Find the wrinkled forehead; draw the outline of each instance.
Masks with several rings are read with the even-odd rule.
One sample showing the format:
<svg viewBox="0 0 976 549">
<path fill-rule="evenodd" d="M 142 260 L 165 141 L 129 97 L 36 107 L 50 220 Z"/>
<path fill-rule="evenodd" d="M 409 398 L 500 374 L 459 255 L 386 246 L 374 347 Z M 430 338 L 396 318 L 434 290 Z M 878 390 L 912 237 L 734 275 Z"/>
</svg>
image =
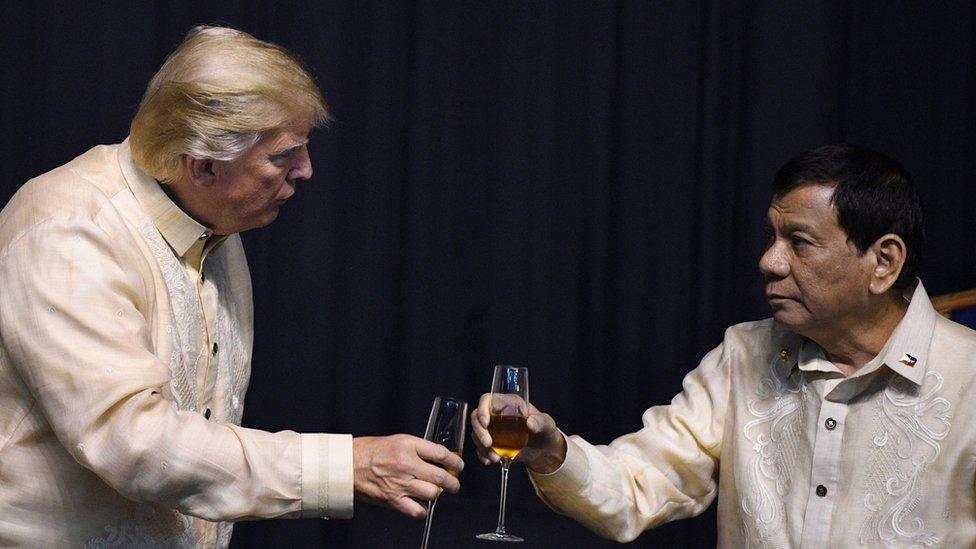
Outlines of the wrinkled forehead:
<svg viewBox="0 0 976 549">
<path fill-rule="evenodd" d="M 767 221 L 774 226 L 791 225 L 806 225 L 823 227 L 830 226 L 839 227 L 837 209 L 832 200 L 835 186 L 827 184 L 806 184 L 797 187 L 780 196 L 774 197 L 767 212 Z"/>
</svg>

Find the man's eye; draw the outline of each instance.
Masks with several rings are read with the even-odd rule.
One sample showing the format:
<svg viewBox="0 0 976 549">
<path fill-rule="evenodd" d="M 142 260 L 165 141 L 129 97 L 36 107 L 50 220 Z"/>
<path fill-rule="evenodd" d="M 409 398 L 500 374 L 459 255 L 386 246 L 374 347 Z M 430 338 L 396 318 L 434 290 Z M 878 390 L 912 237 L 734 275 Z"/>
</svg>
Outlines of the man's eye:
<svg viewBox="0 0 976 549">
<path fill-rule="evenodd" d="M 791 239 L 791 244 L 795 247 L 801 246 L 809 244 L 809 241 L 800 237 L 796 236 L 792 236 Z"/>
</svg>

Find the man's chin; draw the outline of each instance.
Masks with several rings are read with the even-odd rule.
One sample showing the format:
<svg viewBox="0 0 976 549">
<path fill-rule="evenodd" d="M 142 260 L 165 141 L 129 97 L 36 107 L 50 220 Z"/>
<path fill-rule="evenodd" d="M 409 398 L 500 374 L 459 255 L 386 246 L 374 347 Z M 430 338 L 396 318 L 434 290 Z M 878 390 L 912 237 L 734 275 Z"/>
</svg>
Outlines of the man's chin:
<svg viewBox="0 0 976 549">
<path fill-rule="evenodd" d="M 773 311 L 772 318 L 777 325 L 798 335 L 808 338 L 811 327 L 810 317 L 806 317 L 798 318 L 796 314 L 791 314 L 783 310 Z"/>
<path fill-rule="evenodd" d="M 280 210 L 276 207 L 263 214 L 260 218 L 256 219 L 252 227 L 248 229 L 261 228 L 265 227 L 269 225 L 277 219 Z"/>
<path fill-rule="evenodd" d="M 781 308 L 774 308 L 772 315 L 773 320 L 782 327 L 790 330 L 795 331 L 798 326 L 795 316 L 786 311 Z"/>
</svg>

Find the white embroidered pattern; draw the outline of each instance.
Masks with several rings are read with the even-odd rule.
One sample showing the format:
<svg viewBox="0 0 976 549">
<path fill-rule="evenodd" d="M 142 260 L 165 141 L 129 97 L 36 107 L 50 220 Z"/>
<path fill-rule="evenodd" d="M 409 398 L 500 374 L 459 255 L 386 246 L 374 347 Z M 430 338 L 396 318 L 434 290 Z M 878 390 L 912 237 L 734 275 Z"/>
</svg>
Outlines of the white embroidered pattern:
<svg viewBox="0 0 976 549">
<path fill-rule="evenodd" d="M 871 514 L 861 530 L 860 541 L 863 546 L 879 540 L 886 548 L 905 546 L 915 548 L 937 545 L 940 541 L 936 533 L 926 528 L 923 519 L 916 514 L 923 499 L 925 486 L 921 479 L 927 467 L 939 457 L 941 450 L 940 442 L 946 438 L 950 428 L 949 401 L 937 395 L 944 383 L 942 375 L 937 372 L 927 372 L 921 389 L 893 372 L 882 396 L 878 402 L 875 417 L 877 429 L 873 440 L 873 454 L 869 463 L 868 490 L 863 502 Z"/>
<path fill-rule="evenodd" d="M 172 314 L 171 325 L 176 327 L 172 330 L 166 329 L 172 339 L 173 350 L 170 362 L 172 391 L 179 410 L 199 411 L 197 377 L 197 365 L 201 360 L 205 360 L 203 346 L 198 343 L 202 340 L 204 332 L 203 320 L 200 316 L 197 296 L 185 267 L 180 262 L 151 221 L 146 219 L 140 228 L 140 232 L 157 261 L 164 279 L 170 299 Z"/>
<path fill-rule="evenodd" d="M 743 520 L 742 530 L 748 546 L 766 547 L 770 537 L 782 532 L 785 527 L 785 513 L 783 499 L 790 491 L 792 486 L 791 474 L 803 437 L 802 421 L 805 396 L 807 392 L 806 380 L 801 371 L 793 378 L 783 378 L 774 364 L 770 366 L 771 375 L 760 380 L 755 397 L 748 402 L 747 409 L 755 417 L 743 426 L 743 435 L 751 442 L 755 455 L 750 463 L 751 481 L 740 501 L 742 512 L 753 520 Z"/>
<path fill-rule="evenodd" d="M 173 350 L 170 362 L 172 395 L 179 410 L 198 412 L 201 408 L 197 380 L 198 366 L 206 361 L 205 328 L 195 287 L 184 266 L 172 251 L 152 222 L 146 217 L 140 226 L 140 232 L 158 263 L 169 295 L 172 313 L 165 331 L 171 337 Z M 240 405 L 247 387 L 250 350 L 243 345 L 237 307 L 225 266 L 226 258 L 218 249 L 208 259 L 211 276 L 207 283 L 216 285 L 220 305 L 215 331 L 223 351 L 214 364 L 223 387 L 223 395 L 214 395 L 226 403 L 223 407 L 226 417 L 221 417 L 216 409 L 212 420 L 240 424 L 243 409 Z M 138 505 L 128 518 L 117 525 L 104 526 L 106 536 L 90 540 L 85 546 L 89 548 L 126 547 L 198 547 L 204 545 L 203 530 L 195 527 L 196 520 L 171 510 Z M 217 547 L 225 547 L 229 544 L 233 523 L 218 523 L 217 528 Z"/>
<path fill-rule="evenodd" d="M 203 540 L 194 535 L 189 518 L 175 511 L 150 506 L 134 506 L 132 511 L 121 526 L 104 526 L 106 536 L 90 540 L 85 545 L 85 549 L 105 549 L 113 547 L 144 547 L 187 548 L 203 546 Z"/>
</svg>

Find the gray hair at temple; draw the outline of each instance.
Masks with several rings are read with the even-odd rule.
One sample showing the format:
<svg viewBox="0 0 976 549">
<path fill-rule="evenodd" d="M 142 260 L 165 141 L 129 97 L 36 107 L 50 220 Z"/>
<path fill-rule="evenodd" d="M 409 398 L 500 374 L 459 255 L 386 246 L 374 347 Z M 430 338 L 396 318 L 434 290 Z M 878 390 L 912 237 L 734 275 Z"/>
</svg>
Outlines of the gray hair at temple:
<svg viewBox="0 0 976 549">
<path fill-rule="evenodd" d="M 181 44 L 169 56 L 149 84 L 130 129 L 130 144 L 133 157 L 140 169 L 161 181 L 173 181 L 179 174 L 182 155 L 228 161 L 236 159 L 255 144 L 263 132 L 282 127 L 296 120 L 306 119 L 311 127 L 322 126 L 332 119 L 321 92 L 310 75 L 297 58 L 280 46 L 259 40 L 242 31 L 222 27 L 200 26 L 191 30 Z"/>
</svg>

